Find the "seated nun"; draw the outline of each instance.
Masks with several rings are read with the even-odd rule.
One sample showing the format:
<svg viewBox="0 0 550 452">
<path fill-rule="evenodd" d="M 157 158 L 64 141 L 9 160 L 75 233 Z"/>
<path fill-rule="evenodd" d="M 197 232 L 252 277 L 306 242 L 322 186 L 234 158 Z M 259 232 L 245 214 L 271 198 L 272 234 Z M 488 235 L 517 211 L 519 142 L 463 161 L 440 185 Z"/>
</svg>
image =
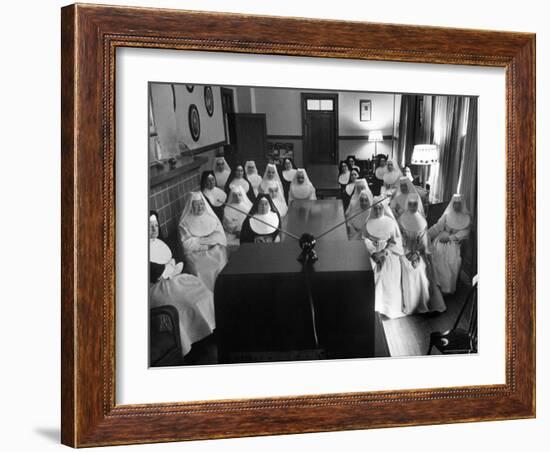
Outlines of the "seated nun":
<svg viewBox="0 0 550 452">
<path fill-rule="evenodd" d="M 301 168 L 295 172 L 295 176 L 290 186 L 289 191 L 289 204 L 294 200 L 317 200 L 315 188 L 309 179 L 306 170 Z"/>
<path fill-rule="evenodd" d="M 399 178 L 399 186 L 398 190 L 394 195 L 391 201 L 390 206 L 396 218 L 399 218 L 400 215 L 407 210 L 407 205 L 409 197 L 409 194 L 415 195 L 418 199 L 418 212 L 423 216 L 425 216 L 422 202 L 420 196 L 411 181 L 407 177 L 403 176 Z"/>
<path fill-rule="evenodd" d="M 391 196 L 395 193 L 397 184 L 399 180 L 402 176 L 402 174 L 395 162 L 392 160 L 388 160 L 386 167 L 386 171 L 383 177 L 383 185 L 381 188 L 380 194 L 386 196 Z"/>
<path fill-rule="evenodd" d="M 149 253 L 150 257 L 150 275 L 149 296 L 150 308 L 168 305 L 174 306 L 178 310 L 180 337 L 183 355 L 187 354 L 191 349 L 192 344 L 212 334 L 215 328 L 215 318 L 213 298 L 213 294 L 198 277 L 190 274 L 182 273 L 183 263 L 175 263 L 170 248 L 159 237 L 159 229 L 158 216 L 155 212 L 151 212 L 149 225 L 150 247 Z"/>
<path fill-rule="evenodd" d="M 400 257 L 404 254 L 401 235 L 397 224 L 390 209 L 382 201 L 383 197 L 376 197 L 365 225 L 364 242 L 369 253 L 374 272 L 375 286 L 375 310 L 389 318 L 399 318 L 405 315 L 402 311 L 401 268 L 401 261 Z"/>
<path fill-rule="evenodd" d="M 283 189 L 281 180 L 277 171 L 275 164 L 267 163 L 263 178 L 259 186 L 259 193 L 268 194 L 268 190 L 269 186 L 272 182 L 278 183 L 280 186 L 280 190 L 283 194 Z"/>
<path fill-rule="evenodd" d="M 357 164 L 356 159 L 354 155 L 349 155 L 348 157 L 347 155 L 346 161 L 350 170 L 350 171 L 354 169 L 360 174 L 360 168 Z"/>
<path fill-rule="evenodd" d="M 270 182 L 268 186 L 268 193 L 272 200 L 274 205 L 278 212 L 280 217 L 283 218 L 285 217 L 288 211 L 288 208 L 282 192 L 280 188 L 280 185 L 275 182 Z"/>
<path fill-rule="evenodd" d="M 247 161 L 245 164 L 245 170 L 247 178 L 249 182 L 252 186 L 254 192 L 254 196 L 258 195 L 259 186 L 262 180 L 261 176 L 259 175 L 254 161 Z"/>
<path fill-rule="evenodd" d="M 210 171 L 204 171 L 201 175 L 200 185 L 201 191 L 214 213 L 222 220 L 224 211 L 224 204 L 227 198 L 227 194 L 217 186 L 214 172 Z"/>
<path fill-rule="evenodd" d="M 419 200 L 413 193 L 408 196 L 407 210 L 400 216 L 398 221 L 402 235 L 405 256 L 401 256 L 402 268 L 403 311 L 406 315 L 417 313 L 436 312 L 444 312 L 446 308 L 441 292 L 435 281 L 429 247 L 429 242 L 426 219 L 418 211 Z"/>
<path fill-rule="evenodd" d="M 385 155 L 380 155 L 378 159 L 378 164 L 375 170 L 375 176 L 379 181 L 383 181 L 383 178 L 387 170 L 387 159 Z"/>
<path fill-rule="evenodd" d="M 240 243 L 239 239 L 243 223 L 252 206 L 252 203 L 245 194 L 241 185 L 236 184 L 231 186 L 228 197 L 227 204 L 224 210 L 224 215 L 222 224 L 226 234 L 227 242 L 228 247 L 237 247 Z"/>
<path fill-rule="evenodd" d="M 288 157 L 283 159 L 281 172 L 280 177 L 282 184 L 284 193 L 284 197 L 287 202 L 288 200 L 288 191 L 296 173 L 296 167 L 293 160 Z"/>
<path fill-rule="evenodd" d="M 350 181 L 350 170 L 348 165 L 346 161 L 342 160 L 339 165 L 338 183 L 342 193 Z"/>
<path fill-rule="evenodd" d="M 346 219 L 359 207 L 359 197 L 362 191 L 367 191 L 370 195 L 372 200 L 373 196 L 366 179 L 362 178 L 356 180 L 353 192 L 351 196 L 349 204 L 345 212 Z"/>
<path fill-rule="evenodd" d="M 250 216 L 245 219 L 242 227 L 240 239 L 241 243 L 272 243 L 280 241 L 278 228 L 280 228 L 281 220 L 278 212 L 271 198 L 268 194 L 259 194 L 254 203 L 250 212 Z"/>
<path fill-rule="evenodd" d="M 186 264 L 191 272 L 197 276 L 203 281 L 207 288 L 213 292 L 216 278 L 227 262 L 226 237 L 221 223 L 203 196 L 200 192 L 191 192 L 186 196 L 185 205 L 180 220 L 178 230 Z"/>
<path fill-rule="evenodd" d="M 245 194 L 252 204 L 255 197 L 252 185 L 249 182 L 245 173 L 244 166 L 238 163 L 233 169 L 230 174 L 228 178 L 224 188 L 225 192 L 229 195 L 231 185 L 237 185 L 241 186 Z"/>
<path fill-rule="evenodd" d="M 456 193 L 452 198 L 445 211 L 436 224 L 429 229 L 429 234 L 433 244 L 432 249 L 432 258 L 436 277 L 442 292 L 446 294 L 450 294 L 454 293 L 461 266 L 461 243 L 469 237 L 471 222 L 471 217 L 467 209 L 462 195 Z"/>
<path fill-rule="evenodd" d="M 356 181 L 359 179 L 359 172 L 354 169 L 350 171 L 350 176 L 349 181 L 342 192 L 342 199 L 344 211 L 346 211 L 349 205 L 352 196 L 354 191 Z"/>
<path fill-rule="evenodd" d="M 231 170 L 224 157 L 215 157 L 214 162 L 213 170 L 216 180 L 216 184 L 218 188 L 224 189 L 228 178 L 231 172 Z"/>
<path fill-rule="evenodd" d="M 369 209 L 373 202 L 372 193 L 366 190 L 362 190 L 359 196 L 359 201 L 358 205 L 354 210 L 350 212 L 350 217 L 347 222 L 348 240 L 360 240 L 364 239 L 365 224 L 369 215 Z"/>
</svg>

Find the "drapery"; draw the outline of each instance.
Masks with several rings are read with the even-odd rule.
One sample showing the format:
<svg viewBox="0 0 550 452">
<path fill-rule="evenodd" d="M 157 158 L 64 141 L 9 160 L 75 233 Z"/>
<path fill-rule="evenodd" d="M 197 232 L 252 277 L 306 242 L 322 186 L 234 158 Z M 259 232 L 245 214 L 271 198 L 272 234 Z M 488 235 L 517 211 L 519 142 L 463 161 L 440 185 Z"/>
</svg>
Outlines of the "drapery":
<svg viewBox="0 0 550 452">
<path fill-rule="evenodd" d="M 410 164 L 413 148 L 416 143 L 416 131 L 418 118 L 417 109 L 418 96 L 414 95 L 408 95 L 404 94 L 401 99 L 398 142 L 397 147 L 397 161 L 400 167 L 403 168 Z"/>
</svg>

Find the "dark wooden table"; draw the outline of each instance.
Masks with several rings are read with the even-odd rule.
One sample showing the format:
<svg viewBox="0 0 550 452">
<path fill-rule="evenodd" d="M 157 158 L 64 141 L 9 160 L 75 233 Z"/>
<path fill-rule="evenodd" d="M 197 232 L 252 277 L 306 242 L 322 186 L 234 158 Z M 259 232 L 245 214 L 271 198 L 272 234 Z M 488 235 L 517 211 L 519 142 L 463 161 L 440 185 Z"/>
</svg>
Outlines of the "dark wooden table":
<svg viewBox="0 0 550 452">
<path fill-rule="evenodd" d="M 242 244 L 217 279 L 215 291 L 216 330 L 220 363 L 271 361 L 284 361 L 309 359 L 375 357 L 375 333 L 378 317 L 374 310 L 374 278 L 367 251 L 361 241 L 347 241 L 344 230 L 336 230 L 319 241 L 315 247 L 320 260 L 305 270 L 296 259 L 300 252 L 297 242 L 289 237 L 280 243 L 268 244 Z M 306 231 L 320 233 L 334 224 L 334 220 L 344 215 L 339 201 L 301 202 L 290 205 L 286 226 L 298 235 Z M 313 320 L 308 287 L 310 287 L 315 316 Z M 322 213 L 332 218 L 329 222 Z M 317 342 L 314 333 L 314 325 L 317 332 Z"/>
</svg>

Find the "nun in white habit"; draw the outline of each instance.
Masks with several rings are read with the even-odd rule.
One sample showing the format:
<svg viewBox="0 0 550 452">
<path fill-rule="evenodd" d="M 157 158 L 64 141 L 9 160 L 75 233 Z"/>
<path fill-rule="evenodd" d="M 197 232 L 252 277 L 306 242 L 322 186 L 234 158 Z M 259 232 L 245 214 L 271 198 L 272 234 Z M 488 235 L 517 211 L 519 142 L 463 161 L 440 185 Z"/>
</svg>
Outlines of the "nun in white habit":
<svg viewBox="0 0 550 452">
<path fill-rule="evenodd" d="M 429 230 L 429 234 L 432 240 L 433 246 L 433 260 L 435 275 L 440 286 L 442 292 L 446 294 L 451 294 L 455 292 L 457 279 L 461 268 L 461 243 L 468 238 L 470 232 L 471 222 L 471 218 L 464 201 L 463 196 L 459 194 L 455 194 L 452 198 L 443 214 L 438 221 Z"/>
<path fill-rule="evenodd" d="M 402 175 L 400 170 L 394 160 L 388 160 L 386 167 L 386 171 L 383 177 L 383 184 L 380 194 L 386 196 L 391 195 L 395 192 L 397 183 Z"/>
<path fill-rule="evenodd" d="M 407 209 L 400 217 L 398 221 L 402 235 L 405 255 L 401 256 L 402 268 L 403 310 L 405 314 L 423 313 L 436 311 L 444 312 L 446 308 L 442 295 L 435 281 L 429 246 L 429 242 L 426 219 L 418 211 L 418 198 L 410 193 L 408 200 Z"/>
<path fill-rule="evenodd" d="M 216 180 L 216 184 L 218 188 L 224 189 L 228 178 L 230 174 L 231 170 L 229 166 L 224 157 L 218 157 L 214 159 L 214 165 L 213 169 Z"/>
<path fill-rule="evenodd" d="M 241 185 L 235 184 L 230 186 L 230 189 L 227 202 L 228 204 L 224 210 L 224 215 L 222 223 L 226 233 L 227 243 L 228 247 L 237 247 L 240 243 L 239 238 L 243 223 L 252 206 L 252 203 L 246 195 Z"/>
<path fill-rule="evenodd" d="M 296 172 L 293 180 L 290 185 L 289 192 L 289 204 L 294 200 L 317 200 L 315 188 L 309 179 L 306 170 L 300 167 Z"/>
<path fill-rule="evenodd" d="M 285 217 L 288 211 L 288 207 L 283 194 L 280 184 L 272 181 L 268 186 L 268 192 L 281 218 Z"/>
<path fill-rule="evenodd" d="M 400 215 L 407 210 L 407 206 L 409 195 L 415 195 L 418 199 L 418 211 L 422 216 L 426 216 L 425 215 L 422 202 L 420 196 L 411 181 L 407 177 L 403 176 L 399 178 L 398 186 L 398 190 L 391 201 L 390 206 L 396 218 L 399 218 Z"/>
<path fill-rule="evenodd" d="M 246 175 L 248 180 L 252 186 L 255 197 L 258 195 L 260 183 L 262 182 L 262 178 L 259 174 L 254 161 L 246 161 L 245 165 L 245 169 Z"/>
<path fill-rule="evenodd" d="M 365 235 L 364 242 L 369 253 L 374 272 L 375 284 L 375 310 L 391 319 L 402 317 L 406 314 L 403 311 L 403 299 L 401 285 L 401 257 L 404 253 L 401 236 L 398 225 L 386 204 L 381 201 L 383 197 L 376 197 L 365 225 Z"/>
<path fill-rule="evenodd" d="M 216 278 L 227 262 L 227 240 L 221 223 L 200 192 L 191 192 L 186 196 L 185 205 L 180 220 L 178 230 L 186 262 L 191 272 L 198 276 L 210 290 L 214 290 Z"/>
<path fill-rule="evenodd" d="M 366 222 L 369 215 L 369 209 L 373 202 L 372 193 L 366 190 L 362 190 L 359 196 L 359 202 L 357 207 L 354 211 L 350 212 L 350 218 L 347 222 L 348 240 L 360 240 L 364 239 L 365 227 Z"/>
<path fill-rule="evenodd" d="M 349 204 L 345 212 L 345 216 L 347 217 L 351 216 L 354 211 L 359 207 L 359 198 L 362 191 L 367 191 L 370 195 L 371 199 L 373 199 L 373 196 L 366 179 L 362 178 L 356 180 Z"/>
<path fill-rule="evenodd" d="M 193 275 L 182 273 L 183 263 L 175 263 L 170 249 L 159 237 L 158 218 L 156 212 L 151 212 L 149 225 L 150 269 L 149 299 L 151 308 L 167 305 L 173 305 L 178 310 L 180 337 L 183 355 L 187 354 L 191 349 L 192 344 L 212 334 L 215 328 L 215 318 L 213 298 L 213 294 L 200 279 Z"/>
<path fill-rule="evenodd" d="M 279 184 L 280 188 L 280 192 L 283 193 L 283 187 L 275 164 L 269 163 L 266 167 L 263 178 L 259 186 L 259 193 L 269 194 L 269 185 L 273 182 Z"/>
</svg>

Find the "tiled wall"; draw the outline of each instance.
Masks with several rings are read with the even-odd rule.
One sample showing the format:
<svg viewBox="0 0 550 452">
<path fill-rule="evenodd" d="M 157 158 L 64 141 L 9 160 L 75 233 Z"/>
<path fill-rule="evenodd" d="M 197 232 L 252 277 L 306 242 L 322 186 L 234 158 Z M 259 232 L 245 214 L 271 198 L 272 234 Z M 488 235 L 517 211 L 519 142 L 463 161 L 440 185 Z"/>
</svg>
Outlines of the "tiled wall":
<svg viewBox="0 0 550 452">
<path fill-rule="evenodd" d="M 183 210 L 185 194 L 198 188 L 200 179 L 199 171 L 193 171 L 179 178 L 175 178 L 156 186 L 151 189 L 149 200 L 150 209 L 158 212 L 161 231 L 161 235 L 171 242 L 175 240 L 177 236 L 177 229 L 180 216 Z"/>
</svg>

